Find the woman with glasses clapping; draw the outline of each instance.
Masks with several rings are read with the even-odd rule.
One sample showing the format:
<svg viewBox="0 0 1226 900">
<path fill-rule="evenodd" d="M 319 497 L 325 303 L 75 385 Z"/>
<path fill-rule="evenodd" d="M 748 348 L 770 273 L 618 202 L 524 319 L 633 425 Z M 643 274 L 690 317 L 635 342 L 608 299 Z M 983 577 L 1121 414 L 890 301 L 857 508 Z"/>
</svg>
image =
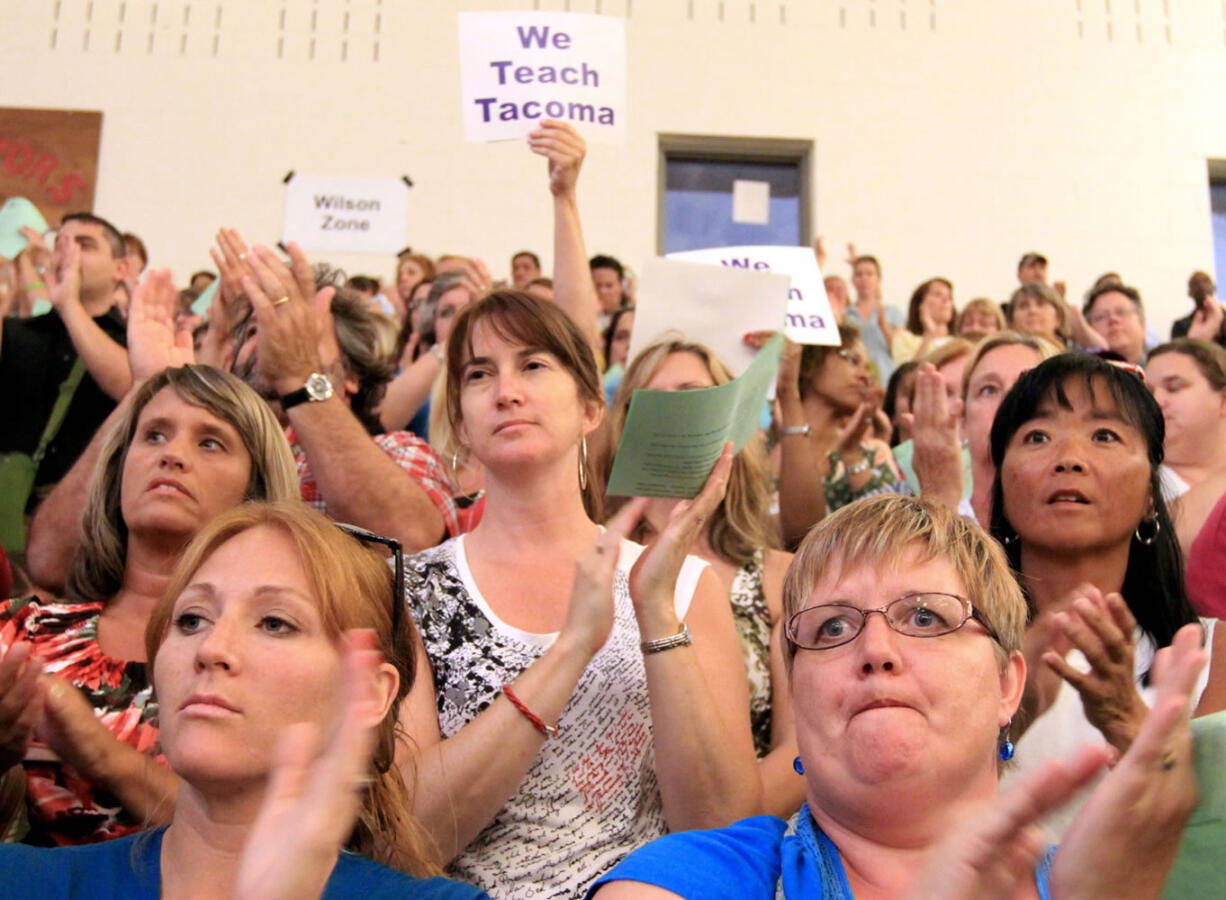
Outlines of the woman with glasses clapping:
<svg viewBox="0 0 1226 900">
<path fill-rule="evenodd" d="M 1093 747 L 1044 768 L 1008 794 L 998 794 L 998 774 L 1013 752 L 1006 733 L 1021 698 L 1027 669 L 1021 649 L 1027 607 L 999 548 L 981 529 L 943 506 L 912 498 L 883 495 L 840 509 L 813 529 L 801 546 L 785 580 L 786 655 L 807 803 L 790 822 L 762 815 L 719 830 L 670 835 L 636 852 L 593 887 L 596 900 L 669 898 L 767 900 L 771 898 L 936 897 L 954 900 L 988 897 L 1155 896 L 1161 888 L 1197 796 L 1187 712 L 1189 692 L 1205 659 L 1195 625 L 1180 633 L 1154 676 L 1160 703 L 1058 849 L 1046 849 L 1031 823 L 1106 764 L 1107 752 Z"/>
</svg>

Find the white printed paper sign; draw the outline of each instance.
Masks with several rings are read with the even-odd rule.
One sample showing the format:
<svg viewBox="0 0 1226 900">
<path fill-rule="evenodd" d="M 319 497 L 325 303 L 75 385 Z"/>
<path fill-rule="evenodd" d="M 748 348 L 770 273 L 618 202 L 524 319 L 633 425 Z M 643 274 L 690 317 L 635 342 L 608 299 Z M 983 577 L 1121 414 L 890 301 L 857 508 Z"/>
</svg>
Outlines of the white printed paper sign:
<svg viewBox="0 0 1226 900">
<path fill-rule="evenodd" d="M 788 338 L 801 344 L 840 345 L 836 321 L 831 311 L 814 252 L 811 248 L 778 246 L 740 246 L 669 253 L 669 259 L 716 264 L 735 269 L 773 272 L 788 275 L 791 279 L 784 330 Z"/>
<path fill-rule="evenodd" d="M 636 311 L 628 358 L 632 359 L 645 347 L 660 340 L 678 339 L 706 344 L 735 376 L 741 374 L 758 353 L 746 345 L 742 338 L 749 332 L 779 329 L 785 317 L 789 280 L 785 274 L 738 268 L 728 268 L 668 258 L 650 258 L 642 268 L 636 295 Z"/>
<path fill-rule="evenodd" d="M 297 241 L 305 250 L 394 254 L 406 245 L 408 210 L 408 185 L 401 179 L 328 176 L 293 174 L 287 184 L 283 241 Z"/>
<path fill-rule="evenodd" d="M 600 14 L 528 12 L 460 12 L 459 19 L 461 82 L 465 139 L 476 143 L 521 138 L 535 129 L 542 118 L 566 120 L 588 139 L 611 143 L 624 142 L 626 64 L 624 19 Z"/>
</svg>

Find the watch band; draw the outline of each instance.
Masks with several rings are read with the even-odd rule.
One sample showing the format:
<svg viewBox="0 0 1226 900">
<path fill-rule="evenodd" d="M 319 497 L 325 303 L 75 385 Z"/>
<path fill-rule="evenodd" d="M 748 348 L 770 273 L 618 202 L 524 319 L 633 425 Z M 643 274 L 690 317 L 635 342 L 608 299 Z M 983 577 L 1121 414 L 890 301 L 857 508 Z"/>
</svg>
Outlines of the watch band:
<svg viewBox="0 0 1226 900">
<path fill-rule="evenodd" d="M 307 401 L 311 399 L 310 393 L 305 386 L 280 397 L 280 403 L 283 410 L 288 409 Z"/>
</svg>

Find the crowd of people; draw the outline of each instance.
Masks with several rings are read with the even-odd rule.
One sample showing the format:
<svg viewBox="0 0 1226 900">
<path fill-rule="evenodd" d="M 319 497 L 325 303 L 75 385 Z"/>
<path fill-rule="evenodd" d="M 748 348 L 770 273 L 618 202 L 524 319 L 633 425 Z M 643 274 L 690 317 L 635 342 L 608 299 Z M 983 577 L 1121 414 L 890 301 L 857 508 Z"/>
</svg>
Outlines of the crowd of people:
<svg viewBox="0 0 1226 900">
<path fill-rule="evenodd" d="M 735 378 L 699 335 L 641 335 L 634 357 L 635 277 L 615 256 L 587 254 L 577 199 L 585 143 L 568 124 L 546 121 L 529 137 L 553 211 L 552 275 L 530 249 L 515 253 L 502 279 L 477 257 L 403 251 L 390 278 L 343 274 L 289 243 L 282 254 L 224 226 L 185 288 L 150 262 L 144 241 L 90 212 L 65 216 L 53 237 L 25 229 L 26 248 L 0 272 L 0 370 L 9 425 L 0 443 L 0 877 L 13 896 L 462 897 L 1156 897 L 1178 866 L 1182 832 L 1198 802 L 1193 721 L 1226 710 L 1226 577 L 1226 315 L 1205 272 L 1188 281 L 1194 311 L 1160 341 L 1136 289 L 1107 272 L 1076 303 L 1037 252 L 1022 255 L 1012 296 L 958 304 L 952 279 L 932 276 L 914 289 L 905 310 L 885 302 L 880 260 L 849 247 L 850 288 L 816 242 L 839 344 L 784 346 L 769 414 L 744 447 L 726 446 L 694 498 L 612 496 L 605 490 L 636 391 L 702 391 Z"/>
</svg>

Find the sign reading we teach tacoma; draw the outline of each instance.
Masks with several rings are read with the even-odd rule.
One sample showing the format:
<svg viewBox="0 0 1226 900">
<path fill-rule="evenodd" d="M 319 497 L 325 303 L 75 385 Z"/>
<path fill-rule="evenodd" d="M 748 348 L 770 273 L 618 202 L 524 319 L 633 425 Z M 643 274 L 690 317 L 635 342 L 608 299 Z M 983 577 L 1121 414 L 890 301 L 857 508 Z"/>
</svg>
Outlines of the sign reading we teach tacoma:
<svg viewBox="0 0 1226 900">
<path fill-rule="evenodd" d="M 589 14 L 530 12 L 460 12 L 459 17 L 461 77 L 466 141 L 492 141 L 520 138 L 530 133 L 543 118 L 570 121 L 587 139 L 621 144 L 625 128 L 625 30 L 623 18 Z"/>
</svg>

